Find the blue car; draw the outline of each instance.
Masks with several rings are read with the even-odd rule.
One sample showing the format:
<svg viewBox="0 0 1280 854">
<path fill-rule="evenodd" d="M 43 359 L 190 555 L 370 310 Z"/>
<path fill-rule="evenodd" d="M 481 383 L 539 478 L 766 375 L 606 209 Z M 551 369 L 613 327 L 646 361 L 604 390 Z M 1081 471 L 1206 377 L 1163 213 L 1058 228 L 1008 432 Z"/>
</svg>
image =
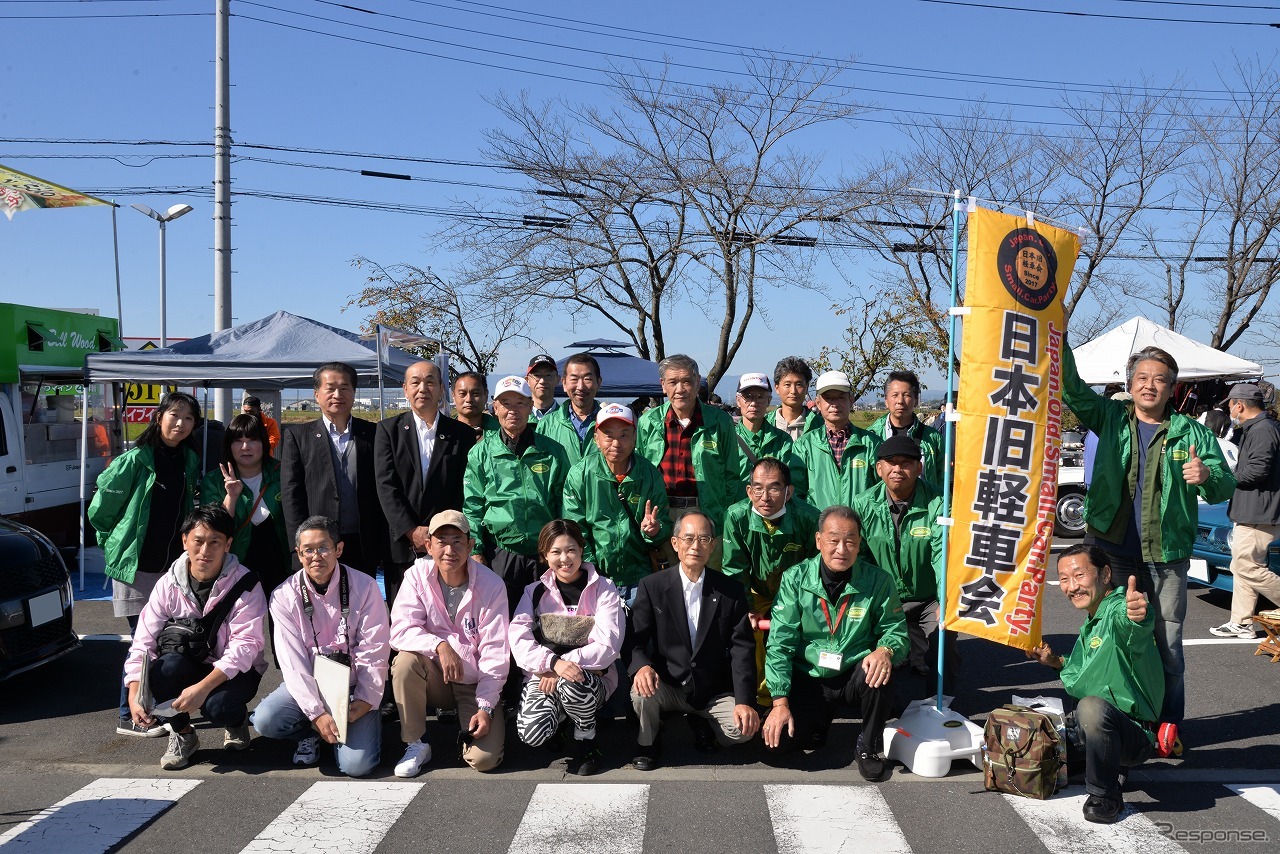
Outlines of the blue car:
<svg viewBox="0 0 1280 854">
<path fill-rule="evenodd" d="M 1200 502 L 1196 537 L 1188 580 L 1229 592 L 1233 589 L 1233 581 L 1230 569 L 1231 556 L 1230 551 L 1233 526 L 1227 515 L 1228 501 L 1213 505 Z M 1270 545 L 1268 560 L 1271 571 L 1280 574 L 1280 537 Z"/>
</svg>

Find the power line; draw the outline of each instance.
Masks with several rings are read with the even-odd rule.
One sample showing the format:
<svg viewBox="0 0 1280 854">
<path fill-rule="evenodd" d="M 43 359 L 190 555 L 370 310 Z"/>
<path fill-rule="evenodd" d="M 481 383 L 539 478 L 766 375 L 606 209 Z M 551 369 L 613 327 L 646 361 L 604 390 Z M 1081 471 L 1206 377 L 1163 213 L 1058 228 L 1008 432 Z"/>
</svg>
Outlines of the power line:
<svg viewBox="0 0 1280 854">
<path fill-rule="evenodd" d="M 1271 27 L 1280 28 L 1280 24 L 1263 22 L 1235 21 L 1212 19 L 1191 19 L 1150 16 L 1124 15 L 1095 12 L 1044 9 L 1040 8 L 1001 5 L 990 3 L 964 2 L 965 0 L 916 0 L 919 2 L 950 6 L 1033 13 L 1063 16 L 1151 22 L 1254 27 Z"/>
</svg>

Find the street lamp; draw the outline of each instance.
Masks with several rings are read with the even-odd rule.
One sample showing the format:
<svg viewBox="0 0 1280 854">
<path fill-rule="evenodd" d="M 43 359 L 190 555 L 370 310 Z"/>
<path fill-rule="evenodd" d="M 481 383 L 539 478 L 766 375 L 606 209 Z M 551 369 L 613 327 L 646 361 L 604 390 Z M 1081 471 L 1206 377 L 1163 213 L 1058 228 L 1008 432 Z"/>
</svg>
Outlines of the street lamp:
<svg viewBox="0 0 1280 854">
<path fill-rule="evenodd" d="M 134 203 L 131 207 L 153 219 L 159 223 L 160 298 L 160 326 L 161 348 L 167 347 L 167 299 L 166 276 L 166 224 L 192 211 L 192 206 L 185 204 L 178 204 L 171 206 L 163 215 L 145 205 Z"/>
</svg>

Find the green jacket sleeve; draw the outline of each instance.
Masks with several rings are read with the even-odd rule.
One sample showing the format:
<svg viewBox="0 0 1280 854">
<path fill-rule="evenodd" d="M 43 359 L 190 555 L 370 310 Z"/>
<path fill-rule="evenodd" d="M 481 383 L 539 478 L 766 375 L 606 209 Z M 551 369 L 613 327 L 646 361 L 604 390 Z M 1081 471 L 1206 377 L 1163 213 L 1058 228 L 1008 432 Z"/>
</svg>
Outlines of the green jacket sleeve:
<svg viewBox="0 0 1280 854">
<path fill-rule="evenodd" d="M 1237 481 L 1226 462 L 1216 438 L 1208 428 L 1192 420 L 1189 425 L 1193 436 L 1192 442 L 1199 457 L 1210 472 L 1209 479 L 1197 487 L 1200 494 L 1208 504 L 1216 504 L 1226 500 L 1232 496 L 1237 486 Z"/>
<path fill-rule="evenodd" d="M 484 438 L 468 451 L 468 459 L 465 469 L 463 485 L 463 512 L 471 528 L 471 533 L 475 543 L 472 553 L 478 555 L 483 552 L 484 534 L 482 526 L 487 504 L 485 490 L 489 479 L 485 465 Z"/>
<path fill-rule="evenodd" d="M 120 456 L 98 476 L 96 483 L 97 489 L 87 511 L 88 521 L 98 533 L 100 542 L 105 540 L 107 534 L 120 522 L 132 492 L 136 485 L 134 481 L 138 472 L 138 452 L 130 451 Z"/>
<path fill-rule="evenodd" d="M 880 572 L 882 577 L 876 597 L 879 606 L 877 622 L 877 645 L 889 648 L 892 653 L 892 662 L 896 665 L 905 662 L 908 650 L 908 638 L 905 618 L 900 600 L 894 584 L 887 573 Z"/>
<path fill-rule="evenodd" d="M 726 576 L 737 580 L 749 589 L 750 581 L 749 555 L 745 548 L 745 526 L 746 518 L 736 503 L 726 511 L 722 541 L 722 563 L 721 570 Z"/>
<path fill-rule="evenodd" d="M 673 523 L 671 519 L 670 509 L 665 487 L 661 475 L 656 468 L 652 468 L 649 480 L 649 494 L 646 499 L 651 501 L 659 524 L 659 530 L 656 536 L 652 538 L 645 537 L 646 541 L 651 544 L 665 543 L 669 541 L 673 533 Z"/>
<path fill-rule="evenodd" d="M 792 682 L 792 671 L 800 641 L 801 619 L 798 595 L 799 572 L 784 572 L 771 614 L 771 623 L 766 647 L 765 664 L 766 681 L 770 695 L 774 698 L 788 697 Z M 905 638 L 905 622 L 902 630 Z"/>
<path fill-rule="evenodd" d="M 579 523 L 586 543 L 583 555 L 585 561 L 595 563 L 595 546 L 592 527 L 586 524 L 587 510 L 584 497 L 585 467 L 586 462 L 574 465 L 570 470 L 564 484 L 562 517 Z"/>
<path fill-rule="evenodd" d="M 1090 388 L 1079 376 L 1076 365 L 1072 348 L 1066 345 L 1062 349 L 1062 373 L 1063 383 L 1062 400 L 1072 410 L 1087 429 L 1101 436 L 1107 419 L 1106 414 L 1109 408 L 1120 404 L 1107 400 Z"/>
</svg>

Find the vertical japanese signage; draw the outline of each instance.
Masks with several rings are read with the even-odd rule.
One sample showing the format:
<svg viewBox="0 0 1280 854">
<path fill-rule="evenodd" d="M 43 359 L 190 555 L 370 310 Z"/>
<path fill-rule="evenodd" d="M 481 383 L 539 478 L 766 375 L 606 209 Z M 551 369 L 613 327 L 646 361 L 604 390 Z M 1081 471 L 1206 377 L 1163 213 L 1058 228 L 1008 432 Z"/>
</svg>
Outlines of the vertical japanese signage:
<svg viewBox="0 0 1280 854">
<path fill-rule="evenodd" d="M 1057 478 L 1061 441 L 1061 351 L 1064 331 L 1062 301 L 1080 248 L 1076 234 L 1034 221 L 978 208 L 968 215 L 968 263 L 958 405 L 961 416 L 957 429 L 955 479 L 951 517 L 955 520 L 949 547 L 946 627 L 1026 650 L 1041 642 L 1040 606 L 1055 520 Z"/>
</svg>

